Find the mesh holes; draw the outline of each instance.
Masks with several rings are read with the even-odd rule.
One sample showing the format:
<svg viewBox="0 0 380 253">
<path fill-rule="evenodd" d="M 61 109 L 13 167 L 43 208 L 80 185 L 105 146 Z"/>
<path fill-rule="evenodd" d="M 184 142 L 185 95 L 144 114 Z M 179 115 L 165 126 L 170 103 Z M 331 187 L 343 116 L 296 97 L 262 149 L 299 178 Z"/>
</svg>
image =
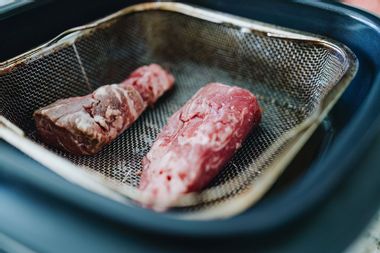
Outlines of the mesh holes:
<svg viewBox="0 0 380 253">
<path fill-rule="evenodd" d="M 208 204 L 227 200 L 239 195 L 249 185 L 271 164 L 277 152 L 263 158 L 264 151 L 270 146 L 276 143 L 286 131 L 295 127 L 308 118 L 314 109 L 318 107 L 321 100 L 343 75 L 343 64 L 334 51 L 320 44 L 269 37 L 259 33 L 243 33 L 240 29 L 210 22 L 177 13 L 157 10 L 141 12 L 120 17 L 106 26 L 101 27 L 78 38 L 74 45 L 68 45 L 61 49 L 53 50 L 45 56 L 18 67 L 9 73 L 0 76 L 0 113 L 18 125 L 33 139 L 37 141 L 32 114 L 34 110 L 61 98 L 86 94 L 90 92 L 86 78 L 93 88 L 107 84 L 119 82 L 128 76 L 130 72 L 141 65 L 156 62 L 168 68 L 176 78 L 175 88 L 167 94 L 152 108 L 147 110 L 132 127 L 128 129 L 116 140 L 94 156 L 75 156 L 57 150 L 53 151 L 78 165 L 98 171 L 108 178 L 136 187 L 139 183 L 139 173 L 141 169 L 141 160 L 170 115 L 180 108 L 194 93 L 206 83 L 217 82 L 244 87 L 256 94 L 264 111 L 262 123 L 248 138 L 242 147 L 206 190 L 208 197 L 200 195 L 203 202 L 194 207 L 178 209 L 184 211 L 191 211 L 207 208 Z M 234 180 L 234 187 L 216 187 L 225 185 Z M 264 162 L 258 165 L 255 161 L 260 160 Z M 278 151 L 284 147 L 279 144 Z M 79 62 L 74 47 L 80 58 Z"/>
</svg>

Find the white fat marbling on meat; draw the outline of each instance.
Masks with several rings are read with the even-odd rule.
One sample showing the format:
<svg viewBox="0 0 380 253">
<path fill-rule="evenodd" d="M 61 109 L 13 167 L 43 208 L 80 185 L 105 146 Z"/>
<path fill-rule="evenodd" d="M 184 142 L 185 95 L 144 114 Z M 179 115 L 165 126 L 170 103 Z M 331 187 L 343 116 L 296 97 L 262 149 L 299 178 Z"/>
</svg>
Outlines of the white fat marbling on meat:
<svg viewBox="0 0 380 253">
<path fill-rule="evenodd" d="M 113 84 L 111 85 L 110 85 L 112 92 L 118 100 L 121 104 L 122 103 L 122 99 L 120 93 L 120 92 L 124 93 L 124 89 L 120 88 L 118 84 Z"/>
<path fill-rule="evenodd" d="M 94 122 L 93 118 L 90 117 L 87 112 L 83 111 L 79 111 L 74 114 L 72 114 L 65 117 L 74 119 L 75 124 L 77 128 L 78 129 L 85 132 L 92 127 L 92 126 Z M 64 120 L 63 118 L 62 120 Z"/>
<path fill-rule="evenodd" d="M 64 104 L 58 104 L 56 105 L 55 105 L 52 107 L 45 109 L 41 109 L 40 112 L 42 114 L 50 113 L 48 112 L 50 111 L 54 110 L 53 111 L 57 110 L 57 109 L 68 105 Z"/>
<path fill-rule="evenodd" d="M 106 86 L 102 86 L 95 90 L 94 93 L 94 97 L 99 96 L 104 96 L 108 95 L 107 88 L 108 85 L 104 85 Z"/>
<path fill-rule="evenodd" d="M 97 115 L 94 116 L 94 121 L 96 122 L 102 127 L 107 130 L 109 130 L 109 127 L 104 117 Z"/>
<path fill-rule="evenodd" d="M 211 157 L 207 158 L 207 163 L 205 167 L 205 170 L 206 172 L 214 168 L 219 166 L 219 165 L 224 162 L 223 161 L 220 156 L 213 156 L 215 157 Z"/>
<path fill-rule="evenodd" d="M 137 119 L 139 115 L 136 110 L 136 107 L 133 100 L 130 96 L 128 91 L 127 90 L 123 90 L 124 95 L 127 101 L 129 111 L 133 117 L 133 120 Z"/>
<path fill-rule="evenodd" d="M 163 158 L 155 161 L 155 167 L 150 169 L 147 173 L 151 173 L 152 182 L 149 185 L 147 189 L 143 192 L 143 196 L 148 202 L 153 201 L 152 197 L 155 197 L 154 202 L 159 203 L 155 208 L 157 209 L 164 208 L 177 198 L 178 194 L 186 191 L 186 184 L 183 183 L 183 179 L 180 177 L 181 173 L 185 173 L 187 176 L 185 177 L 193 177 L 196 175 L 187 175 L 192 172 L 190 172 L 185 169 L 189 161 L 183 157 L 179 158 L 177 154 L 173 152 L 169 151 L 161 157 Z"/>
<path fill-rule="evenodd" d="M 106 117 L 107 121 L 111 121 L 110 120 L 112 116 L 117 116 L 121 115 L 121 111 L 119 109 L 115 109 L 110 106 L 108 106 L 105 113 L 105 119 Z"/>
<path fill-rule="evenodd" d="M 68 115 L 63 116 L 57 120 L 56 124 L 59 126 L 65 126 L 68 124 L 75 126 L 74 128 L 83 133 L 87 136 L 92 136 L 90 137 L 98 139 L 102 138 L 102 133 L 98 131 L 98 127 L 94 120 L 86 111 L 82 110 Z"/>
<path fill-rule="evenodd" d="M 125 124 L 124 121 L 124 117 L 120 116 L 117 116 L 113 122 L 112 121 L 112 126 L 118 131 L 120 131 L 123 127 L 124 126 L 128 126 L 128 123 Z"/>
<path fill-rule="evenodd" d="M 178 136 L 178 144 L 183 146 L 184 145 L 190 144 L 191 145 L 205 145 L 209 143 L 210 141 L 208 134 L 200 131 L 196 131 L 198 132 L 194 135 L 190 137 L 188 136 Z"/>
</svg>

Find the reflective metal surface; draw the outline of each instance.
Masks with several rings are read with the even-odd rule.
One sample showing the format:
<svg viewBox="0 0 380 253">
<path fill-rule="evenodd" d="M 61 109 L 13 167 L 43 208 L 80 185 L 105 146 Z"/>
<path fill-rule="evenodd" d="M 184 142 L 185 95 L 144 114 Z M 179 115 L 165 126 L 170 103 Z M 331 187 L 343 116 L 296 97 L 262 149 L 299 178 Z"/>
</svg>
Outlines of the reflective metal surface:
<svg viewBox="0 0 380 253">
<path fill-rule="evenodd" d="M 76 169 L 95 175 L 97 182 L 128 198 L 138 200 L 136 189 L 139 183 L 140 162 L 168 117 L 176 111 L 204 84 L 215 81 L 247 88 L 256 94 L 263 109 L 263 120 L 259 127 L 253 131 L 241 148 L 216 179 L 202 193 L 185 196 L 172 211 L 176 214 L 194 219 L 226 217 L 243 211 L 260 198 L 269 188 L 309 137 L 349 83 L 357 68 L 356 60 L 350 51 L 342 45 L 313 35 L 288 30 L 244 19 L 174 3 L 153 3 L 133 6 L 92 24 L 70 30 L 44 45 L 0 65 L 0 114 L 21 128 L 29 138 L 37 142 L 32 115 L 33 111 L 60 98 L 83 95 L 104 84 L 120 82 L 133 70 L 141 65 L 156 62 L 171 70 L 176 78 L 175 89 L 162 98 L 155 106 L 143 114 L 133 126 L 100 153 L 92 157 L 71 155 L 48 147 L 42 153 L 51 151 L 77 165 Z M 44 165 L 62 175 L 60 164 L 53 159 Z M 23 145 L 22 140 L 13 145 Z"/>
</svg>

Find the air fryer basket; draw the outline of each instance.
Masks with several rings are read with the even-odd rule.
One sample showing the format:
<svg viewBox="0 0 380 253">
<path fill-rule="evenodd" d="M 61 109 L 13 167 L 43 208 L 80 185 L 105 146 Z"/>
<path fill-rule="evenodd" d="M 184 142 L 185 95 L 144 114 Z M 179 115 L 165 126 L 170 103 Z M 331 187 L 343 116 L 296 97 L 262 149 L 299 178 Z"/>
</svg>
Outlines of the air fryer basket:
<svg viewBox="0 0 380 253">
<path fill-rule="evenodd" d="M 259 127 L 253 131 L 233 158 L 209 186 L 200 193 L 188 194 L 180 200 L 172 210 L 177 216 L 197 219 L 226 217 L 241 212 L 250 206 L 263 195 L 306 141 L 349 83 L 358 67 L 353 54 L 341 44 L 316 36 L 176 3 L 147 3 L 133 6 L 91 24 L 70 30 L 44 45 L 0 65 L 0 128 L 0 136 L 52 170 L 69 180 L 89 189 L 127 204 L 132 204 L 139 199 L 138 185 L 142 159 L 169 116 L 181 107 L 199 88 L 210 82 L 217 82 L 244 87 L 256 94 L 263 109 L 263 119 Z M 135 68 L 148 63 L 159 63 L 172 72 L 176 78 L 175 88 L 161 99 L 155 106 L 144 113 L 134 125 L 98 154 L 94 156 L 75 156 L 46 146 L 37 139 L 32 115 L 34 110 L 62 98 L 87 94 L 101 85 L 120 82 Z"/>
</svg>

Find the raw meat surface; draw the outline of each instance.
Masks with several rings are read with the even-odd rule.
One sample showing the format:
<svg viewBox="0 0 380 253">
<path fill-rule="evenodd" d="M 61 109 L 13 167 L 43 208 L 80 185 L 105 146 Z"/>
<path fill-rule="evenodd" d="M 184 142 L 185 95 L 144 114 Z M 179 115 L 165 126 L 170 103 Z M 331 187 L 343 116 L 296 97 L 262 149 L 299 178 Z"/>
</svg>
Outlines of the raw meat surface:
<svg viewBox="0 0 380 253">
<path fill-rule="evenodd" d="M 164 71 L 158 64 L 152 64 L 148 66 L 143 66 L 134 71 L 126 80 L 121 83 L 121 86 L 126 87 L 131 86 L 135 88 L 139 92 L 143 99 L 148 105 L 152 105 L 156 102 L 158 98 L 162 96 L 164 92 L 171 88 L 174 81 L 173 76 Z"/>
<path fill-rule="evenodd" d="M 113 140 L 134 122 L 138 118 L 148 105 L 152 105 L 162 94 L 173 86 L 174 80 L 173 76 L 156 64 L 141 67 L 136 70 L 124 81 L 120 84 L 115 84 L 102 86 L 89 95 L 58 100 L 54 103 L 38 110 L 34 114 L 38 134 L 43 141 L 48 144 L 75 154 L 84 155 L 92 155 L 100 151 L 103 146 L 109 143 Z"/>
<path fill-rule="evenodd" d="M 210 83 L 201 89 L 180 109 L 168 119 L 168 123 L 163 128 L 150 150 L 143 160 L 143 170 L 139 188 L 142 192 L 143 204 L 157 210 L 164 210 L 168 208 L 183 194 L 200 190 L 206 186 L 220 171 L 240 146 L 251 130 L 261 121 L 261 110 L 255 96 L 247 90 L 239 87 L 233 87 L 218 83 Z"/>
</svg>

